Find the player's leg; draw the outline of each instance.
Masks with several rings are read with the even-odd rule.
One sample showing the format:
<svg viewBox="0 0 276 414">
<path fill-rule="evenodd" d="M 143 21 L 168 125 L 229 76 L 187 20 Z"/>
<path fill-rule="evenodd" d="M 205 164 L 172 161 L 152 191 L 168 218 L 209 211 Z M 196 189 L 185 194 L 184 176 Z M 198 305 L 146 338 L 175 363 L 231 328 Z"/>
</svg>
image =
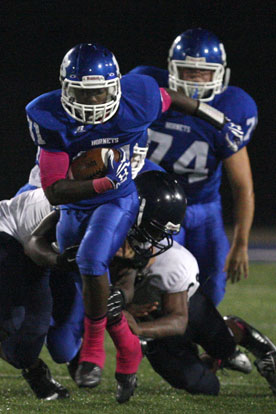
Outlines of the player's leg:
<svg viewBox="0 0 276 414">
<path fill-rule="evenodd" d="M 79 276 L 77 274 L 75 279 L 80 281 L 75 281 L 72 273 L 65 273 L 55 270 L 51 272 L 50 286 L 53 298 L 53 316 L 47 336 L 47 347 L 50 354 L 54 361 L 58 363 L 68 363 L 75 358 L 80 349 L 83 335 L 84 311 L 82 296 L 82 288 Z"/>
<path fill-rule="evenodd" d="M 85 276 L 85 283 L 89 283 L 93 290 L 89 288 L 89 292 L 88 302 L 85 306 L 86 309 L 96 301 L 95 292 L 96 290 L 94 281 L 98 281 L 99 277 L 90 277 L 91 274 L 98 275 L 107 269 L 108 263 L 122 244 L 126 237 L 128 231 L 136 218 L 138 205 L 135 198 L 133 196 L 123 199 L 98 207 L 89 222 L 84 240 L 81 244 L 77 257 L 77 261 L 81 271 Z M 123 317 L 119 322 L 111 327 L 109 325 L 108 330 L 117 349 L 116 377 L 118 382 L 122 383 L 122 378 L 129 379 L 127 375 L 135 373 L 142 358 L 140 346 L 138 338 L 132 334 L 126 321 Z M 80 362 L 88 371 L 89 367 L 88 363 L 93 363 L 101 367 L 95 360 L 96 353 L 91 342 L 91 336 L 89 333 L 98 323 L 91 311 L 90 317 L 85 319 L 86 326 L 83 346 L 80 355 Z M 107 310 L 106 305 L 102 297 L 98 307 Z M 97 234 L 97 245 L 91 249 L 91 241 L 94 240 Z M 90 377 L 89 373 L 87 381 L 85 386 L 91 386 Z M 78 383 L 78 375 L 79 371 L 76 372 L 76 380 Z M 126 388 L 129 381 L 124 381 Z M 123 402 L 119 397 L 118 402 Z M 104 224 L 101 224 L 103 221 L 102 217 L 104 217 Z M 99 300 L 99 294 L 96 299 Z"/>
<path fill-rule="evenodd" d="M 183 389 L 192 394 L 218 395 L 220 387 L 219 381 L 217 377 L 199 357 L 196 350 L 189 341 L 185 341 L 183 337 L 172 337 L 168 338 L 164 338 L 161 340 L 155 340 L 148 343 L 148 350 L 146 355 L 150 363 L 155 371 L 173 387 L 180 389 Z"/>
<path fill-rule="evenodd" d="M 274 395 L 276 396 L 276 351 L 269 351 L 261 358 L 257 359 L 254 363 L 257 368 L 259 373 L 266 379 Z"/>
<path fill-rule="evenodd" d="M 116 368 L 115 377 L 117 381 L 117 389 L 116 398 L 119 403 L 123 403 L 129 400 L 134 393 L 137 383 L 136 373 L 137 371 L 143 356 L 139 338 L 132 333 L 125 317 L 122 312 L 116 320 L 108 320 L 107 327 L 108 332 L 117 350 L 116 359 Z"/>
<path fill-rule="evenodd" d="M 102 228 L 98 229 L 98 234 L 94 234 L 91 240 L 87 237 L 85 239 L 86 232 L 90 219 L 93 215 L 97 206 L 93 209 L 87 210 L 72 210 L 62 207 L 61 212 L 60 219 L 57 226 L 57 241 L 61 251 L 72 245 L 80 245 L 83 241 L 83 249 L 90 245 L 91 248 L 97 245 L 97 240 L 102 231 Z M 100 382 L 102 369 L 105 359 L 105 353 L 103 343 L 106 320 L 100 317 L 99 321 L 95 321 L 94 326 L 91 327 L 91 341 L 89 341 L 87 337 L 83 344 L 83 348 L 88 355 L 93 355 L 93 361 L 89 361 L 89 356 L 87 359 L 83 365 L 81 375 L 85 377 L 85 386 L 96 386 Z M 86 331 L 89 332 L 89 327 L 90 323 L 89 318 L 85 318 L 84 325 L 86 322 Z M 78 379 L 79 385 L 82 385 L 83 380 Z M 67 324 L 65 328 L 69 328 Z M 72 331 L 68 330 L 72 335 Z M 49 336 L 49 340 L 51 340 L 51 336 Z"/>
<path fill-rule="evenodd" d="M 222 317 L 217 310 L 210 299 L 198 289 L 198 290 L 191 298 L 189 304 L 189 318 L 187 330 L 185 335 L 192 341 L 202 346 L 207 353 L 216 359 L 224 359 L 229 357 L 234 353 L 235 349 L 236 343 Z"/>
<path fill-rule="evenodd" d="M 266 353 L 272 351 L 276 351 L 276 345 L 266 336 L 254 327 L 241 318 L 237 316 L 232 315 L 224 316 L 224 320 L 227 325 L 235 334 L 238 339 L 239 344 L 244 347 L 256 357 L 260 358 L 264 357 Z"/>
<path fill-rule="evenodd" d="M 191 298 L 189 306 L 189 318 L 188 327 L 185 335 L 191 340 L 201 345 L 207 354 L 201 356 L 210 366 L 227 368 L 245 373 L 251 372 L 252 368 L 251 364 L 246 355 L 239 350 L 236 346 L 239 342 L 239 338 L 234 330 L 229 330 L 225 322 L 209 298 L 199 290 Z"/>
<path fill-rule="evenodd" d="M 8 361 L 18 368 L 24 368 L 30 366 L 37 359 L 44 341 L 45 336 L 48 330 L 52 308 L 52 303 L 48 283 L 48 278 L 43 269 L 35 265 L 24 253 L 23 247 L 12 237 L 2 232 L 0 239 L 0 325 L 8 334 L 6 341 L 3 341 L 2 347 L 7 357 Z"/>
<path fill-rule="evenodd" d="M 27 302 L 25 306 L 25 320 L 22 327 L 22 332 L 19 332 L 19 339 L 20 343 L 16 351 L 21 355 L 28 355 L 27 361 L 32 355 L 32 359 L 36 361 L 22 371 L 23 376 L 37 397 L 42 399 L 51 400 L 70 397 L 68 390 L 55 380 L 53 378 L 47 365 L 42 360 L 38 358 L 45 340 L 49 328 L 52 306 L 51 293 L 49 288 L 48 277 L 44 277 L 37 279 L 37 273 L 33 279 L 29 273 L 28 282 L 28 287 Z"/>
<path fill-rule="evenodd" d="M 133 223 L 136 217 L 138 209 L 138 202 L 136 194 L 109 203 L 98 207 L 93 213 L 87 225 L 86 232 L 81 243 L 77 256 L 77 261 L 83 277 L 84 286 L 83 288 L 86 313 L 89 317 L 85 317 L 85 332 L 83 344 L 80 356 L 80 368 L 76 374 L 76 381 L 81 386 L 96 386 L 99 382 L 105 355 L 103 347 L 103 338 L 106 320 L 105 314 L 107 301 L 106 292 L 109 293 L 109 281 L 105 274 L 109 262 L 123 242 L 130 227 Z M 119 335 L 114 330 L 112 339 Z M 120 358 L 117 358 L 117 366 L 120 365 Z M 137 351 L 140 351 L 138 342 L 136 345 Z M 92 375 L 96 368 L 97 372 L 96 375 Z M 92 363 L 95 367 L 91 370 Z M 119 346 L 118 341 L 115 345 Z"/>
<path fill-rule="evenodd" d="M 83 347 L 82 347 L 85 360 L 83 364 L 78 368 L 82 368 L 75 379 L 78 385 L 92 387 L 99 384 L 101 377 L 102 367 L 104 366 L 105 356 L 104 346 L 103 346 L 106 318 L 100 318 L 93 323 L 87 316 L 84 320 L 84 327 L 86 324 L 86 335 L 84 335 Z M 86 210 L 71 210 L 66 208 L 62 208 L 60 218 L 57 227 L 57 240 L 61 251 L 72 245 L 82 244 L 82 251 L 90 247 L 90 251 L 87 251 L 88 261 L 90 260 L 89 253 L 97 244 L 98 238 L 102 233 L 102 228 L 97 227 L 97 232 L 92 235 L 91 240 L 86 233 L 91 218 L 95 212 L 97 205 L 94 209 Z M 81 262 L 85 263 L 85 258 L 81 257 Z M 87 293 L 83 291 L 82 295 L 87 297 Z M 100 280 L 106 277 L 98 275 Z M 91 331 L 91 338 L 87 335 Z M 102 296 L 98 295 L 97 300 Z M 94 279 L 92 276 L 88 279 Z M 73 333 L 70 330 L 66 332 Z M 93 357 L 93 361 L 89 360 Z M 94 291 L 97 291 L 96 286 Z M 66 328 L 70 327 L 67 324 Z M 51 340 L 50 335 L 48 340 Z M 85 287 L 87 292 L 87 285 Z M 108 280 L 107 287 L 108 289 Z"/>
<path fill-rule="evenodd" d="M 224 230 L 220 203 L 215 202 L 204 205 L 198 205 L 190 206 L 194 209 L 188 211 L 185 218 L 186 240 L 185 247 L 192 252 L 197 259 L 200 271 L 199 279 L 202 289 L 213 302 L 217 306 L 223 298 L 225 293 L 226 279 L 226 274 L 223 270 L 227 254 L 229 250 L 229 243 Z"/>
<path fill-rule="evenodd" d="M 34 365 L 38 358 L 45 341 L 46 336 L 49 328 L 52 309 L 52 301 L 48 277 L 43 271 L 27 259 L 27 262 L 23 272 L 25 274 L 24 283 L 21 287 L 24 298 L 22 302 L 24 309 L 24 319 L 19 329 L 2 345 L 6 356 L 7 354 L 15 367 L 23 369 Z"/>
<path fill-rule="evenodd" d="M 1 317 L 8 334 L 7 338 L 1 342 L 1 357 L 16 368 L 23 369 L 22 374 L 31 387 L 37 397 L 48 400 L 67 397 L 69 396 L 68 391 L 53 379 L 47 366 L 38 358 L 42 348 L 49 325 L 52 306 L 51 297 L 48 284 L 48 277 L 32 262 L 25 256 L 22 246 L 14 239 L 6 235 L 4 243 L 0 243 L 0 309 Z M 6 250 L 6 254 L 3 256 L 3 246 Z M 3 233 L 0 240 L 3 241 Z"/>
<path fill-rule="evenodd" d="M 268 382 L 273 393 L 276 395 L 276 345 L 265 335 L 260 332 L 260 331 L 238 316 L 228 315 L 224 319 L 229 328 L 233 331 L 238 339 L 239 345 L 243 346 L 257 358 L 254 363 L 256 366 L 259 372 Z"/>
<path fill-rule="evenodd" d="M 19 243 L 11 236 L 4 232 L 0 232 L 0 340 L 3 341 L 11 335 L 14 334 L 21 325 L 24 319 L 25 311 L 22 305 L 22 296 L 23 274 L 22 269 L 24 269 L 25 257 L 23 250 Z"/>
</svg>

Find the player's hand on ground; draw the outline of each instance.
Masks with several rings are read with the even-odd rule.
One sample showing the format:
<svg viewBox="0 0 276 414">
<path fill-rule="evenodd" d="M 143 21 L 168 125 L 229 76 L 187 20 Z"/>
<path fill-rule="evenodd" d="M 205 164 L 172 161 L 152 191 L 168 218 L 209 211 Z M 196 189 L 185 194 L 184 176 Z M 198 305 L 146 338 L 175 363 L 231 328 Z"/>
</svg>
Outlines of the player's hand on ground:
<svg viewBox="0 0 276 414">
<path fill-rule="evenodd" d="M 230 250 L 226 259 L 226 264 L 225 262 L 224 270 L 227 274 L 227 279 L 233 283 L 240 281 L 242 277 L 248 278 L 249 273 L 248 250 L 247 246 L 239 246 L 233 245 Z"/>
<path fill-rule="evenodd" d="M 152 312 L 156 310 L 158 305 L 158 302 L 152 302 L 154 303 L 142 304 L 129 304 L 127 307 L 128 312 L 132 314 L 134 318 L 144 317 L 148 315 Z"/>
<path fill-rule="evenodd" d="M 126 152 L 122 149 L 118 149 L 119 153 L 120 153 L 120 157 L 119 162 L 115 160 L 113 151 L 111 149 L 108 154 L 108 164 L 106 176 L 112 183 L 114 189 L 118 189 L 123 183 L 126 184 L 132 179 L 131 170 L 131 165 L 130 160 L 128 160 L 126 156 Z"/>
<path fill-rule="evenodd" d="M 243 140 L 244 134 L 242 129 L 241 126 L 234 123 L 228 118 L 226 118 L 226 122 L 223 127 L 221 131 L 224 135 L 226 142 L 227 140 L 228 147 L 232 149 L 235 153 L 239 148 L 243 142 Z"/>
</svg>

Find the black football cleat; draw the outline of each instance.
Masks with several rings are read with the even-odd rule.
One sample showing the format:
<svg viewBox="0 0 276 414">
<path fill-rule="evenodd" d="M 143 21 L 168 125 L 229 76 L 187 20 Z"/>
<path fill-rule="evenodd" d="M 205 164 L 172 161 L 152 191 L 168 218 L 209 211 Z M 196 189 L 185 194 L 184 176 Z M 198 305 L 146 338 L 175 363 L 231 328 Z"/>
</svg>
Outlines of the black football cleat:
<svg viewBox="0 0 276 414">
<path fill-rule="evenodd" d="M 250 325 L 242 319 L 236 316 L 230 315 L 224 317 L 224 320 L 231 320 L 239 326 L 243 327 L 246 335 L 244 340 L 239 343 L 239 345 L 243 346 L 257 358 L 261 358 L 270 351 L 276 351 L 276 347 L 269 338 L 264 335 L 255 328 Z"/>
<path fill-rule="evenodd" d="M 37 398 L 42 399 L 48 401 L 67 398 L 70 396 L 68 390 L 55 380 L 53 378 L 47 365 L 39 358 L 39 364 L 36 368 L 22 370 L 22 374 L 24 378 L 28 383 Z"/>
<path fill-rule="evenodd" d="M 115 377 L 117 381 L 117 385 L 116 400 L 120 403 L 124 403 L 128 401 L 133 395 L 136 387 L 137 387 L 137 378 L 136 373 L 132 374 L 127 374 L 115 373 Z"/>
<path fill-rule="evenodd" d="M 235 352 L 229 357 L 225 359 L 224 358 L 221 362 L 220 368 L 225 368 L 227 369 L 241 372 L 245 374 L 249 374 L 252 370 L 252 365 L 249 359 L 246 354 L 242 352 L 239 348 L 236 348 Z"/>
<path fill-rule="evenodd" d="M 264 355 L 261 359 L 257 359 L 254 363 L 258 371 L 267 381 L 274 395 L 276 396 L 276 351 L 269 351 L 268 353 Z"/>
<path fill-rule="evenodd" d="M 100 367 L 93 363 L 85 361 L 84 361 L 79 364 L 77 369 L 75 373 L 75 377 L 74 379 L 78 386 L 81 387 L 93 388 L 99 385 L 101 381 L 102 371 Z"/>
</svg>

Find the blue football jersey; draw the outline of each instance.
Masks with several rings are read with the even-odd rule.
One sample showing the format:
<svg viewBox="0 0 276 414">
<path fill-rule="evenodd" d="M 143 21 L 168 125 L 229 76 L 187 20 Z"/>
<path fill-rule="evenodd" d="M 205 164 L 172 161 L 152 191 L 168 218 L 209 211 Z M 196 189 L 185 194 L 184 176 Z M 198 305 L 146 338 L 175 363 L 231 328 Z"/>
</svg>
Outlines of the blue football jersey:
<svg viewBox="0 0 276 414">
<path fill-rule="evenodd" d="M 222 161 L 234 153 L 228 146 L 221 132 L 206 122 L 197 118 L 174 111 L 169 110 L 151 125 L 149 132 L 149 148 L 148 155 L 149 159 L 160 165 L 169 172 L 178 174 L 178 178 L 183 185 L 188 199 L 189 204 L 210 202 L 220 198 L 219 189 L 221 183 L 222 167 Z M 229 86 L 223 93 L 216 95 L 214 99 L 207 103 L 222 112 L 235 123 L 241 125 L 244 133 L 244 139 L 240 149 L 249 142 L 257 122 L 257 108 L 253 99 L 244 91 L 237 87 Z M 146 74 L 155 78 L 160 87 L 168 87 L 168 71 L 150 66 L 139 66 L 129 73 Z"/>
<path fill-rule="evenodd" d="M 49 151 L 62 151 L 68 153 L 71 161 L 80 151 L 86 151 L 92 148 L 101 147 L 114 148 L 123 147 L 128 157 L 131 158 L 136 142 L 139 146 L 146 147 L 147 139 L 147 129 L 152 122 L 161 115 L 162 107 L 161 95 L 158 84 L 151 76 L 131 75 L 122 76 L 121 83 L 122 94 L 118 111 L 113 118 L 103 124 L 91 125 L 84 125 L 67 115 L 61 104 L 61 90 L 56 90 L 39 96 L 26 106 L 26 111 L 31 137 L 36 145 Z M 90 201 L 77 203 L 84 206 L 98 203 L 129 194 L 131 189 L 123 186 L 117 190 L 111 190 L 105 193 L 93 196 Z M 129 186 L 135 186 L 132 181 Z"/>
</svg>

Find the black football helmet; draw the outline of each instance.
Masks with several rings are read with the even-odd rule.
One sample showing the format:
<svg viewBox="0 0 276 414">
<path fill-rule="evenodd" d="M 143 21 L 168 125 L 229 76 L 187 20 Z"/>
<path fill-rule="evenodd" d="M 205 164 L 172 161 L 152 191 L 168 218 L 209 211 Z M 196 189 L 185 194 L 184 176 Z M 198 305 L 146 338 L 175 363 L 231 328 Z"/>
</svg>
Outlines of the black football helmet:
<svg viewBox="0 0 276 414">
<path fill-rule="evenodd" d="M 160 254 L 170 248 L 173 243 L 173 235 L 179 233 L 186 209 L 187 203 L 185 194 L 182 187 L 174 176 L 165 172 L 157 171 L 148 171 L 136 176 L 135 183 L 137 188 L 140 204 L 139 212 L 135 223 L 129 232 L 128 237 L 128 242 L 136 254 L 148 257 L 153 257 Z"/>
</svg>

